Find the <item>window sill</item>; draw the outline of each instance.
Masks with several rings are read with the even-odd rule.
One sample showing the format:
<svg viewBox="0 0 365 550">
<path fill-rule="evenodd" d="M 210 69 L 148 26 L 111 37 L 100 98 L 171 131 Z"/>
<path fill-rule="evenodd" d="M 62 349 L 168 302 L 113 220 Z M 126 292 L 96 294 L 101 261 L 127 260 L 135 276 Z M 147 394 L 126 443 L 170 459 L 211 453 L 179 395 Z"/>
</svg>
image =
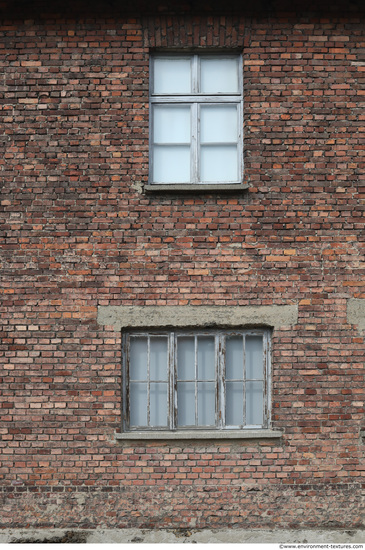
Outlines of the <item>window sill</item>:
<svg viewBox="0 0 365 550">
<path fill-rule="evenodd" d="M 174 431 L 139 431 L 119 433 L 115 432 L 115 439 L 120 440 L 209 440 L 246 439 L 277 439 L 282 437 L 283 432 L 278 430 L 272 430 L 268 429 L 256 430 L 251 430 L 196 430 Z"/>
<path fill-rule="evenodd" d="M 236 184 L 148 184 L 144 186 L 145 191 L 150 192 L 197 192 L 201 193 L 203 192 L 207 193 L 224 192 L 241 192 L 247 190 L 249 186 L 245 183 L 240 183 Z"/>
</svg>

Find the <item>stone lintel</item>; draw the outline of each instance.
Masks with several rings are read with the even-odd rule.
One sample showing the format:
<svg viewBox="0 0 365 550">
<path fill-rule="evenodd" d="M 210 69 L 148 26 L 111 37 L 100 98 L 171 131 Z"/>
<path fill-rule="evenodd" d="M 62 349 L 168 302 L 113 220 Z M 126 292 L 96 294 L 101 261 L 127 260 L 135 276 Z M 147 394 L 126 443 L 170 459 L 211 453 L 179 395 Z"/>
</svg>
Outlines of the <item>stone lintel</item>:
<svg viewBox="0 0 365 550">
<path fill-rule="evenodd" d="M 269 326 L 276 329 L 291 326 L 297 323 L 298 317 L 298 304 L 292 305 L 238 306 L 231 307 L 223 306 L 98 306 L 98 324 L 103 325 L 111 325 L 117 330 L 125 329 L 142 328 L 148 329 L 170 327 L 178 328 L 191 327 L 197 328 L 220 327 Z"/>
</svg>

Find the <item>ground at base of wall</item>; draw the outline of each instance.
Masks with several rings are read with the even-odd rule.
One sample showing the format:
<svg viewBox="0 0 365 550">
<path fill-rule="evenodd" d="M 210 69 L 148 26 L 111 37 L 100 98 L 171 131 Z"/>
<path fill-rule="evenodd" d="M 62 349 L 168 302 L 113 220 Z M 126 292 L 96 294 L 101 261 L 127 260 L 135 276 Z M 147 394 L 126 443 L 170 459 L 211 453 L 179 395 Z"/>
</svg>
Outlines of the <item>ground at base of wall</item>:
<svg viewBox="0 0 365 550">
<path fill-rule="evenodd" d="M 272 530 L 266 529 L 230 529 L 208 530 L 170 529 L 172 530 L 123 529 L 67 530 L 63 529 L 5 529 L 0 532 L 0 543 L 145 543 L 288 543 L 365 543 L 365 530 L 355 529 L 344 530 L 318 529 L 297 530 L 279 529 Z"/>
</svg>

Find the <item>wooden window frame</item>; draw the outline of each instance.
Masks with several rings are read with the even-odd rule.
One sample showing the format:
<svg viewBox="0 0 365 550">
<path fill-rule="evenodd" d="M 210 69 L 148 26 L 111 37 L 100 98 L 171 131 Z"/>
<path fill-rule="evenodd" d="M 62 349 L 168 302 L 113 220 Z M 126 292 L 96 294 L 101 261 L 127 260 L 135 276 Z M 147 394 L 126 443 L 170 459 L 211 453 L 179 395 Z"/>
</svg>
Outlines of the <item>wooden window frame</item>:
<svg viewBox="0 0 365 550">
<path fill-rule="evenodd" d="M 186 330 L 153 330 L 143 331 L 137 330 L 124 333 L 122 339 L 123 350 L 122 359 L 123 388 L 122 395 L 122 432 L 172 432 L 197 431 L 202 430 L 211 432 L 234 431 L 267 430 L 270 426 L 271 406 L 271 331 L 266 328 L 256 328 L 254 329 L 240 329 L 218 330 L 208 329 Z M 177 338 L 183 336 L 197 337 L 204 336 L 214 336 L 215 347 L 216 419 L 215 426 L 178 426 L 177 419 Z M 130 410 L 129 397 L 129 373 L 130 351 L 130 337 L 164 337 L 168 339 L 168 371 L 167 375 L 168 391 L 168 426 L 164 427 L 148 426 L 130 426 L 129 417 Z M 244 337 L 248 336 L 263 336 L 263 425 L 253 425 L 227 426 L 225 422 L 225 344 L 227 336 L 240 336 Z M 244 401 L 246 397 L 246 390 L 244 390 Z"/>
</svg>

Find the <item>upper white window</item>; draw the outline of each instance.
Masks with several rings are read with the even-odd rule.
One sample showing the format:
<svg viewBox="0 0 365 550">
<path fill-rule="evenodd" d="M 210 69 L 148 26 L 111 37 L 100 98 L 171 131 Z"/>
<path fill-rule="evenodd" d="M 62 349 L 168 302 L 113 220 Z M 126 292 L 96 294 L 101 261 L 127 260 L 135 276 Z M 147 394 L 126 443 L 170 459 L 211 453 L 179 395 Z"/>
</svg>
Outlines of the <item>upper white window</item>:
<svg viewBox="0 0 365 550">
<path fill-rule="evenodd" d="M 243 94 L 241 57 L 237 55 L 157 55 L 152 58 L 150 105 L 151 118 L 150 133 L 150 184 L 236 184 L 242 182 L 242 137 L 243 119 L 242 108 Z"/>
</svg>

